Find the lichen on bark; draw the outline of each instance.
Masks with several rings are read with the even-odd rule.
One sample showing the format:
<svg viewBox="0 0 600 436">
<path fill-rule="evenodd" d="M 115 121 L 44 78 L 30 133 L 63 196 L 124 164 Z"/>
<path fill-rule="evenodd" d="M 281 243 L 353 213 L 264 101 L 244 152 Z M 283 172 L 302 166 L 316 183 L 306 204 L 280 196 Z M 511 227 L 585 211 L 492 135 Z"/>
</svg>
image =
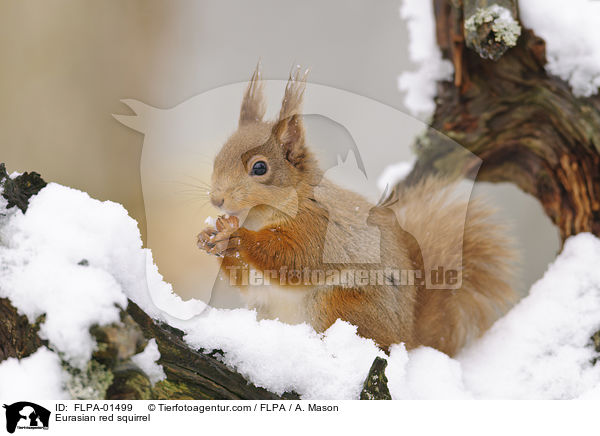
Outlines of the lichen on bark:
<svg viewBox="0 0 600 436">
<path fill-rule="evenodd" d="M 521 33 L 521 27 L 517 20 L 516 2 L 512 0 L 464 0 L 464 30 L 466 45 L 477 52 L 483 58 L 497 60 L 511 47 L 515 46 Z"/>
</svg>

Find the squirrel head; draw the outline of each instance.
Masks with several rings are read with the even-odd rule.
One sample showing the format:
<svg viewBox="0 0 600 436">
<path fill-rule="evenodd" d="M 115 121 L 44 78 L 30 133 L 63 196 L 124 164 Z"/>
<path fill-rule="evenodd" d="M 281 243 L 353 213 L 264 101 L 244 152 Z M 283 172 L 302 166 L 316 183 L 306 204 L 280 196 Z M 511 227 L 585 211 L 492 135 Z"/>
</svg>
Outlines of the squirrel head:
<svg viewBox="0 0 600 436">
<path fill-rule="evenodd" d="M 290 202 L 290 196 L 297 200 L 300 191 L 305 190 L 320 173 L 315 160 L 305 144 L 305 131 L 301 114 L 302 101 L 306 82 L 307 71 L 301 74 L 298 69 L 295 74 L 290 74 L 278 119 L 273 122 L 263 121 L 265 106 L 263 94 L 263 84 L 260 78 L 259 66 L 257 66 L 243 98 L 238 127 L 223 146 L 214 161 L 210 197 L 214 206 L 231 215 L 238 215 L 253 209 L 278 209 L 285 212 Z"/>
</svg>

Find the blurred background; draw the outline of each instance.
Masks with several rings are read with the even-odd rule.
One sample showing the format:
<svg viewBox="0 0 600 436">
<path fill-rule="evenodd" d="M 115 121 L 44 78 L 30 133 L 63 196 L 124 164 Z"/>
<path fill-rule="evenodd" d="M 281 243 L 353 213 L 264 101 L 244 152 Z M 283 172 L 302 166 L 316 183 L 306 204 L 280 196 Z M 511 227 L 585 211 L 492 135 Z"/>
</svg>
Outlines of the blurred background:
<svg viewBox="0 0 600 436">
<path fill-rule="evenodd" d="M 262 59 L 264 78 L 285 80 L 293 64 L 311 66 L 310 82 L 334 87 L 367 97 L 404 112 L 403 95 L 397 88 L 397 75 L 413 67 L 409 61 L 406 26 L 398 14 L 400 0 L 339 0 L 298 2 L 275 0 L 232 1 L 92 0 L 83 2 L 76 0 L 0 0 L 0 161 L 5 162 L 9 171 L 37 171 L 46 179 L 88 192 L 92 197 L 122 203 L 137 222 L 146 243 L 146 220 L 140 175 L 140 163 L 144 135 L 117 122 L 111 114 L 132 114 L 120 100 L 131 98 L 158 108 L 171 108 L 198 94 L 224 85 L 248 80 L 258 59 Z M 509 185 L 495 186 L 480 184 L 475 189 L 489 194 L 513 227 L 523 253 L 519 288 L 525 290 L 541 275 L 559 248 L 558 235 L 536 201 Z M 195 258 L 155 239 L 151 245 L 160 271 L 182 296 L 207 299 L 206 295 L 196 295 L 183 276 L 198 261 L 199 274 L 207 257 Z M 413 122 L 393 127 L 409 141 L 418 131 Z M 172 216 L 167 224 L 177 226 L 178 217 Z M 205 225 L 199 221 L 198 232 Z"/>
</svg>

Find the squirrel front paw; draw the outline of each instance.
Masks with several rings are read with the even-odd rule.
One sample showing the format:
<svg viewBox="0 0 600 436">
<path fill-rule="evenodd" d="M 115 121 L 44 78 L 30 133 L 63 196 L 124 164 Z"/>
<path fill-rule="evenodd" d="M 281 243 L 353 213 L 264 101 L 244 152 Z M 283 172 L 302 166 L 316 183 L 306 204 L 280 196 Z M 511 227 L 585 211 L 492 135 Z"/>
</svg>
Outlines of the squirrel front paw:
<svg viewBox="0 0 600 436">
<path fill-rule="evenodd" d="M 237 217 L 233 216 L 220 216 L 216 222 L 216 228 L 208 227 L 198 234 L 197 241 L 198 247 L 210 254 L 218 256 L 223 256 L 236 249 L 239 244 L 239 240 L 232 237 L 232 234 L 239 229 L 239 221 Z"/>
</svg>

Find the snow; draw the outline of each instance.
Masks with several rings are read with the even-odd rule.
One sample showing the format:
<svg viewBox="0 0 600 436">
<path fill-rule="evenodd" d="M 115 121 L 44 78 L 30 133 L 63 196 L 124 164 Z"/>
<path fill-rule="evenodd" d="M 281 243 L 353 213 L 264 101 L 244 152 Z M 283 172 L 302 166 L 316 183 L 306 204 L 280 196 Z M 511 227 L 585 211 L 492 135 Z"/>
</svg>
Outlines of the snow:
<svg viewBox="0 0 600 436">
<path fill-rule="evenodd" d="M 45 347 L 41 347 L 34 354 L 22 359 L 10 358 L 0 363 L 0 399 L 17 401 L 25 398 L 29 401 L 44 400 L 53 400 L 68 399 L 68 395 L 64 389 L 65 376 L 63 374 L 59 357 Z"/>
<path fill-rule="evenodd" d="M 451 80 L 453 72 L 453 67 L 450 61 L 443 59 L 436 41 L 435 32 L 435 26 L 432 2 L 420 0 L 403 0 L 400 10 L 400 15 L 406 22 L 409 35 L 409 56 L 411 61 L 417 64 L 417 71 L 403 72 L 398 79 L 398 88 L 405 93 L 404 103 L 412 115 L 426 117 L 432 114 L 435 108 L 434 98 L 437 92 L 436 81 Z"/>
<path fill-rule="evenodd" d="M 164 282 L 152 260 L 150 251 L 143 248 L 137 224 L 121 205 L 111 202 L 100 202 L 79 191 L 51 183 L 31 200 L 26 215 L 14 208 L 7 211 L 5 217 L 0 216 L 0 298 L 9 298 L 14 306 L 32 322 L 45 313 L 45 319 L 40 326 L 40 337 L 47 340 L 51 349 L 59 354 L 64 361 L 75 367 L 84 369 L 97 345 L 88 330 L 94 324 L 103 325 L 119 322 L 119 308 L 126 308 L 128 296 L 132 298 L 150 315 L 165 322 L 190 318 L 204 310 L 206 306 L 203 302 L 195 300 L 184 301 L 173 293 L 170 285 Z"/>
<path fill-rule="evenodd" d="M 567 240 L 563 252 L 525 298 L 482 337 L 453 359 L 426 346 L 407 352 L 401 343 L 392 347 L 388 357 L 370 340 L 359 337 L 354 326 L 339 320 L 323 333 L 318 333 L 306 324 L 288 325 L 276 320 L 258 320 L 255 312 L 244 309 L 227 310 L 210 308 L 198 301 L 182 301 L 160 275 L 149 250 L 143 248 L 136 223 L 119 204 L 94 200 L 84 193 L 51 183 L 32 199 L 26 215 L 12 208 L 0 222 L 0 297 L 9 297 L 17 309 L 32 321 L 46 313 L 40 332 L 49 346 L 20 361 L 10 359 L 0 363 L 0 397 L 12 396 L 18 384 L 20 395 L 30 391 L 47 397 L 64 398 L 65 373 L 61 369 L 61 360 L 83 367 L 96 345 L 87 331 L 92 324 L 109 324 L 118 320 L 118 307 L 125 307 L 129 297 L 151 316 L 184 331 L 184 339 L 191 347 L 223 351 L 222 361 L 255 384 L 277 393 L 295 391 L 304 399 L 356 399 L 375 356 L 385 357 L 388 361 L 387 375 L 393 399 L 531 398 L 598 398 L 600 394 L 600 368 L 590 364 L 597 354 L 590 345 L 590 337 L 600 326 L 600 269 L 600 240 L 589 234 L 581 234 Z M 165 376 L 157 362 L 160 352 L 152 339 L 144 351 L 132 359 L 156 383 Z M 40 386 L 39 373 L 48 374 Z"/>
<path fill-rule="evenodd" d="M 600 27 L 598 23 L 600 19 L 600 2 L 593 0 L 571 0 L 566 4 L 561 0 L 521 0 L 519 3 L 520 17 L 524 26 L 533 29 L 536 34 L 545 40 L 547 57 L 548 62 L 545 68 L 549 73 L 557 76 L 568 82 L 577 97 L 588 97 L 597 93 L 600 83 Z"/>
<path fill-rule="evenodd" d="M 47 339 L 54 348 L 64 354 L 65 359 L 75 366 L 82 368 L 96 346 L 88 331 L 93 324 L 103 325 L 119 321 L 119 307 L 126 307 L 126 298 L 118 281 L 107 270 L 116 269 L 120 252 L 130 243 L 132 231 L 138 231 L 134 221 L 123 227 L 115 217 L 125 211 L 120 204 L 91 200 L 87 194 L 57 185 L 51 185 L 49 189 L 43 189 L 31 203 L 26 214 L 16 213 L 0 231 L 0 238 L 6 246 L 0 248 L 0 262 L 3 266 L 0 296 L 9 298 L 20 313 L 25 314 L 32 323 L 42 314 L 46 314 L 46 320 L 41 324 L 40 337 Z M 105 256 L 109 251 L 114 251 L 114 256 Z M 85 260 L 89 266 L 80 265 Z M 69 203 L 69 208 L 60 206 Z"/>
<path fill-rule="evenodd" d="M 377 181 L 377 185 L 380 191 L 383 192 L 392 188 L 405 178 L 412 170 L 416 161 L 414 159 L 409 161 L 404 161 L 398 162 L 394 164 L 388 165 L 383 171 Z"/>
<path fill-rule="evenodd" d="M 214 228 L 216 225 L 216 218 L 211 216 L 208 216 L 205 220 L 204 222 L 207 226 L 212 227 Z"/>
<path fill-rule="evenodd" d="M 406 353 L 405 348 L 396 346 L 391 352 L 388 374 L 391 381 L 389 386 L 393 399 L 469 399 L 473 396 L 467 391 L 463 384 L 461 367 L 459 363 L 445 354 L 429 347 L 421 347 Z"/>
<path fill-rule="evenodd" d="M 356 336 L 356 327 L 339 320 L 322 335 L 317 333 L 307 325 L 287 325 L 275 320 L 256 320 L 256 312 L 241 309 L 228 311 L 212 310 L 208 316 L 202 318 L 187 328 L 186 342 L 196 347 L 203 347 L 208 350 L 219 349 L 226 351 L 225 362 L 258 385 L 279 394 L 294 390 L 304 398 L 357 398 L 375 356 L 384 356 L 373 341 Z"/>
<path fill-rule="evenodd" d="M 161 365 L 156 362 L 160 358 L 160 354 L 155 338 L 149 340 L 144 350 L 136 355 L 131 359 L 148 377 L 152 385 L 167 378 Z"/>
<path fill-rule="evenodd" d="M 600 263 L 600 240 L 590 234 L 580 234 L 567 240 L 562 253 L 555 261 L 543 278 L 533 285 L 528 296 L 494 325 L 490 331 L 469 349 L 463 351 L 457 360 L 462 364 L 465 382 L 476 395 L 488 398 L 548 399 L 561 398 L 577 398 L 600 384 L 600 366 L 591 365 L 592 359 L 598 355 L 590 346 L 590 338 L 600 327 L 600 271 L 597 267 Z"/>
<path fill-rule="evenodd" d="M 422 347 L 406 353 L 403 346 L 392 347 L 387 373 L 393 398 L 416 399 L 570 399 L 577 398 L 600 399 L 600 366 L 594 366 L 591 362 L 598 355 L 590 345 L 590 337 L 600 329 L 600 271 L 597 267 L 600 261 L 600 240 L 590 234 L 580 234 L 567 240 L 563 251 L 546 273 L 531 289 L 530 294 L 520 302 L 485 334 L 453 359 L 433 349 Z"/>
</svg>

